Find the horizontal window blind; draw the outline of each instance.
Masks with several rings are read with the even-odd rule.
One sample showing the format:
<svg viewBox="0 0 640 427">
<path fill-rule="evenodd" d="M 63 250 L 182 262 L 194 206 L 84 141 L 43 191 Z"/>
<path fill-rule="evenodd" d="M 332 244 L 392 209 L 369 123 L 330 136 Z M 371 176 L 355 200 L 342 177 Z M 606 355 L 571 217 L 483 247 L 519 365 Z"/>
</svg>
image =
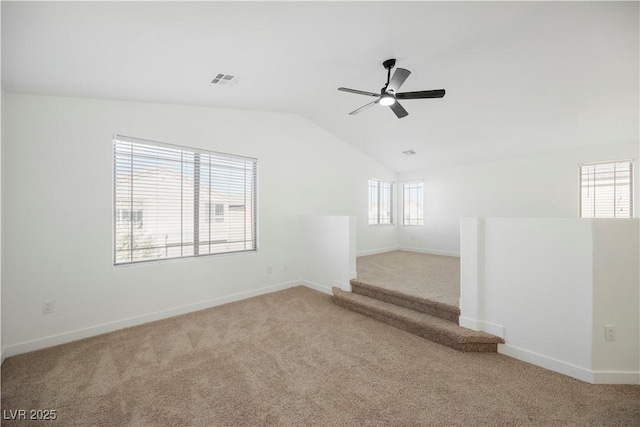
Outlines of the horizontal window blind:
<svg viewBox="0 0 640 427">
<path fill-rule="evenodd" d="M 114 159 L 114 264 L 124 264 L 148 261 L 257 250 L 257 160 L 243 157 L 187 148 L 126 137 L 116 136 L 113 141 Z"/>
<path fill-rule="evenodd" d="M 403 225 L 409 226 L 412 225 L 423 225 L 423 182 L 412 182 L 410 183 L 403 183 Z"/>
<path fill-rule="evenodd" d="M 580 209 L 580 215 L 584 218 L 631 218 L 633 214 L 633 161 L 625 160 L 613 162 L 584 164 L 580 165 L 581 198 Z"/>
<path fill-rule="evenodd" d="M 375 179 L 369 179 L 368 184 L 369 205 L 368 220 L 368 225 L 388 225 L 393 224 L 393 182 L 384 181 Z"/>
</svg>

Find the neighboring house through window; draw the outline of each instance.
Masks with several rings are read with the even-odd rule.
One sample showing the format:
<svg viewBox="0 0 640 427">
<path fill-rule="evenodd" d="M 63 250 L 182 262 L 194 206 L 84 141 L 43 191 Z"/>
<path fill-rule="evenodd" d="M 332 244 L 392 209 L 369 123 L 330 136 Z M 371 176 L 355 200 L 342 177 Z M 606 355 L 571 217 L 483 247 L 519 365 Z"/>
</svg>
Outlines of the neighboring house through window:
<svg viewBox="0 0 640 427">
<path fill-rule="evenodd" d="M 585 218 L 631 218 L 633 214 L 633 163 L 630 159 L 610 162 L 590 163 L 580 165 L 580 180 L 581 184 L 580 203 L 580 217 Z"/>
<path fill-rule="evenodd" d="M 248 158 L 117 136 L 113 140 L 114 158 L 114 264 L 126 264 L 147 261 L 257 250 L 257 160 Z"/>
<path fill-rule="evenodd" d="M 402 185 L 403 191 L 402 195 L 403 199 L 403 225 L 408 226 L 423 226 L 423 182 L 409 182 Z"/>
<path fill-rule="evenodd" d="M 368 222 L 369 225 L 389 225 L 393 224 L 393 182 L 374 179 L 369 179 L 368 184 L 369 205 Z"/>
<path fill-rule="evenodd" d="M 225 212 L 226 208 L 230 208 L 230 206 L 227 206 L 223 203 L 209 203 L 207 209 L 207 222 L 212 222 L 221 223 L 225 221 Z"/>
<path fill-rule="evenodd" d="M 143 225 L 143 209 L 136 209 L 132 210 L 126 209 L 116 209 L 116 221 L 123 222 L 123 223 L 131 221 L 136 228 L 141 228 Z"/>
</svg>

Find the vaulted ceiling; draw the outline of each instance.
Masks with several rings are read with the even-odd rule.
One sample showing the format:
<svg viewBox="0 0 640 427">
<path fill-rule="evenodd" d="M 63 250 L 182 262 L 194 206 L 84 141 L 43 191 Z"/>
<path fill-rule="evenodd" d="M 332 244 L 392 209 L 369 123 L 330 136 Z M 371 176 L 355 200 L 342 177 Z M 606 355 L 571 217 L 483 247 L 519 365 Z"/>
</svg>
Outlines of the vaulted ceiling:
<svg viewBox="0 0 640 427">
<path fill-rule="evenodd" d="M 639 98 L 639 2 L 184 2 L 2 2 L 2 87 L 6 92 L 102 98 L 297 113 L 398 172 L 610 144 L 638 142 Z M 367 97 L 336 91 L 340 85 L 377 93 L 387 80 L 382 61 L 396 57 L 398 66 L 412 71 L 402 90 L 447 89 L 445 98 L 402 101 L 410 115 L 400 120 L 386 107 L 377 105 L 353 117 L 347 114 L 371 100 Z M 211 85 L 218 72 L 239 76 L 235 85 Z M 409 158 L 401 152 L 412 148 L 417 154 Z"/>
</svg>

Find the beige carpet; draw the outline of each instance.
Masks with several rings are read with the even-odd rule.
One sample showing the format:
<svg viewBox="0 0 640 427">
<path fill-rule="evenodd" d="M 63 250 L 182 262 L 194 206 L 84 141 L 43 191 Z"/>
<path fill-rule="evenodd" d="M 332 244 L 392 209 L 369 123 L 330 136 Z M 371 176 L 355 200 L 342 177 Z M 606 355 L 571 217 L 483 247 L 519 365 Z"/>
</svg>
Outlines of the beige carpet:
<svg viewBox="0 0 640 427">
<path fill-rule="evenodd" d="M 640 417 L 640 386 L 594 386 L 497 354 L 464 354 L 335 305 L 329 296 L 299 287 L 8 359 L 2 366 L 2 409 L 57 409 L 59 420 L 39 423 L 44 426 L 151 426 L 304 425 L 349 426 L 392 425 L 537 426 L 570 425 L 579 426 L 636 425 Z M 32 425 L 4 420 L 3 425 Z"/>
<path fill-rule="evenodd" d="M 357 275 L 358 280 L 387 289 L 451 305 L 458 307 L 460 295 L 460 260 L 456 257 L 434 255 L 403 251 L 393 251 L 380 254 L 358 257 L 356 261 Z"/>
</svg>

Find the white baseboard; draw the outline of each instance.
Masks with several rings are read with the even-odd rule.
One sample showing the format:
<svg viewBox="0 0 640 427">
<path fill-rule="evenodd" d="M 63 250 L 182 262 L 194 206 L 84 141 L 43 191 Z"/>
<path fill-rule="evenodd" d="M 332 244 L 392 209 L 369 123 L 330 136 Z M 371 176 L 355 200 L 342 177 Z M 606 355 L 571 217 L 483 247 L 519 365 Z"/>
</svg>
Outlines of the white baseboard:
<svg viewBox="0 0 640 427">
<path fill-rule="evenodd" d="M 500 325 L 494 323 L 483 321 L 480 322 L 480 324 L 481 330 L 488 333 L 501 338 L 504 339 L 505 335 L 504 334 L 504 327 Z"/>
<path fill-rule="evenodd" d="M 389 252 L 399 250 L 399 248 L 397 247 L 390 247 L 386 248 L 382 248 L 373 250 L 364 251 L 361 251 L 357 252 L 356 257 L 371 255 Z"/>
<path fill-rule="evenodd" d="M 167 318 L 225 304 L 261 295 L 278 291 L 302 284 L 307 285 L 308 281 L 296 280 L 253 290 L 216 298 L 200 302 L 129 318 L 111 322 L 37 339 L 23 342 L 5 347 L 1 352 L 1 361 L 8 357 L 58 345 L 114 331 L 121 329 Z"/>
<path fill-rule="evenodd" d="M 592 384 L 631 384 L 635 385 L 640 384 L 640 371 L 595 371 L 581 367 L 530 351 L 507 344 L 498 344 L 498 352 L 505 355 L 572 377 Z"/>
<path fill-rule="evenodd" d="M 332 284 L 332 287 L 337 287 L 346 292 L 351 292 L 352 290 L 352 288 L 350 282 L 347 282 L 345 283 L 338 280 L 334 280 Z"/>
<path fill-rule="evenodd" d="M 479 324 L 479 322 L 474 319 L 469 318 L 461 316 L 459 316 L 459 326 L 461 326 L 472 330 L 479 331 L 481 330 Z"/>
<path fill-rule="evenodd" d="M 432 249 L 417 248 L 409 247 L 402 247 L 402 246 L 396 249 L 398 250 L 421 253 L 427 254 L 447 256 L 460 257 L 460 253 L 458 252 L 440 250 Z"/>
<path fill-rule="evenodd" d="M 588 369 L 581 367 L 553 358 L 546 356 L 507 344 L 498 344 L 498 352 L 505 355 L 530 363 L 537 366 L 575 378 L 590 383 L 594 383 L 594 372 Z"/>
<path fill-rule="evenodd" d="M 494 323 L 483 321 L 479 321 L 467 317 L 459 316 L 459 325 L 463 327 L 477 331 L 483 331 L 498 337 L 504 339 L 504 327 L 500 325 Z"/>
<path fill-rule="evenodd" d="M 332 295 L 332 289 L 329 287 L 305 280 L 300 280 L 298 283 L 310 288 L 329 295 Z"/>
</svg>

